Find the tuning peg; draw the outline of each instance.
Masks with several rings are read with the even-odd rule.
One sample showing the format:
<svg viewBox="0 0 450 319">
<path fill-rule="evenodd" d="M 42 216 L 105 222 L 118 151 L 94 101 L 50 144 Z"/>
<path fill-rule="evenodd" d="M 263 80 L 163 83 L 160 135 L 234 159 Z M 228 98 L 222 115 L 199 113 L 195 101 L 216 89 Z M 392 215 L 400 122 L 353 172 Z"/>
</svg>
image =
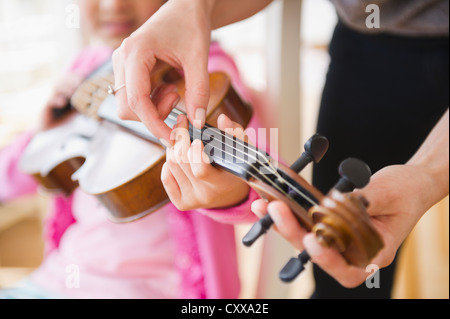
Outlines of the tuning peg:
<svg viewBox="0 0 450 319">
<path fill-rule="evenodd" d="M 59 108 L 53 108 L 51 111 L 51 112 L 53 119 L 58 119 L 65 115 L 72 109 L 72 105 L 69 103 L 64 106 L 65 107 Z"/>
<path fill-rule="evenodd" d="M 364 187 L 369 183 L 371 175 L 371 171 L 367 164 L 360 160 L 353 158 L 349 158 L 342 162 L 339 167 L 339 173 L 341 177 L 338 182 L 333 188 L 344 193 L 353 191 L 356 188 L 360 188 Z M 296 278 L 305 268 L 305 265 L 309 262 L 311 258 L 305 249 L 298 257 L 291 258 L 279 273 L 279 278 L 284 282 L 290 282 Z"/>
<path fill-rule="evenodd" d="M 274 223 L 269 214 L 266 214 L 266 215 L 254 224 L 249 231 L 243 238 L 242 241 L 244 245 L 248 247 L 252 245 L 257 239 L 268 231 L 273 224 Z"/>
<path fill-rule="evenodd" d="M 369 182 L 372 174 L 370 169 L 368 165 L 364 162 L 358 159 L 354 158 L 348 158 L 341 163 L 339 167 L 339 174 L 341 177 L 338 182 L 333 188 L 343 193 L 350 192 L 356 189 L 365 187 Z"/>
<path fill-rule="evenodd" d="M 324 137 L 318 134 L 315 134 L 305 143 L 304 148 L 305 150 L 302 154 L 297 160 L 290 168 L 297 173 L 300 173 L 309 163 L 313 162 L 318 163 L 323 157 L 327 151 L 329 144 L 327 138 Z M 245 235 L 242 241 L 245 246 L 250 246 L 261 236 L 267 232 L 274 223 L 269 214 L 267 214 L 257 222 L 253 225 L 249 232 Z"/>
<path fill-rule="evenodd" d="M 329 143 L 327 138 L 318 134 L 314 134 L 305 144 L 304 147 L 305 151 L 302 154 L 297 160 L 290 168 L 297 173 L 300 173 L 309 163 L 313 162 L 318 163 L 323 157 L 327 151 L 329 146 Z"/>
<path fill-rule="evenodd" d="M 290 282 L 294 280 L 305 268 L 305 266 L 309 261 L 311 258 L 305 249 L 304 251 L 299 254 L 297 258 L 291 258 L 287 264 L 282 269 L 279 274 L 279 278 L 284 282 Z"/>
</svg>

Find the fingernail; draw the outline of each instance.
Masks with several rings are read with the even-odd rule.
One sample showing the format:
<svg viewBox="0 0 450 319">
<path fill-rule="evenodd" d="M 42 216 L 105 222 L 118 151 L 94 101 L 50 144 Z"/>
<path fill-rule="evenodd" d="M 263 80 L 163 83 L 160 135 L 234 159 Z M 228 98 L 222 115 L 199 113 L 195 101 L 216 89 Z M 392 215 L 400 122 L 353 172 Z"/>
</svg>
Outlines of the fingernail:
<svg viewBox="0 0 450 319">
<path fill-rule="evenodd" d="M 200 129 L 203 128 L 204 125 L 206 120 L 206 112 L 204 109 L 200 108 L 198 108 L 195 112 L 195 118 L 194 123 L 193 123 L 195 127 Z"/>
<path fill-rule="evenodd" d="M 308 253 L 311 257 L 317 257 L 323 254 L 323 248 L 317 241 L 314 234 L 308 234 L 304 236 L 303 242 L 304 246 Z"/>
<path fill-rule="evenodd" d="M 273 205 L 269 204 L 267 209 L 270 216 L 274 223 L 278 226 L 282 226 L 284 223 L 284 221 L 280 213 L 279 212 Z"/>
</svg>

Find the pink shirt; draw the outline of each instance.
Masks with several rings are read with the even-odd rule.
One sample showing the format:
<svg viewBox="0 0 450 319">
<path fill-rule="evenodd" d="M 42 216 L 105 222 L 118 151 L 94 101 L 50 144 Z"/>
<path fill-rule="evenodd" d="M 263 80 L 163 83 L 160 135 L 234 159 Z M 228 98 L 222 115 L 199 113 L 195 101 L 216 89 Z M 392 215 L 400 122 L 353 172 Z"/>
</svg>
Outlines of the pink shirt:
<svg viewBox="0 0 450 319">
<path fill-rule="evenodd" d="M 114 224 L 107 219 L 107 211 L 97 199 L 78 188 L 70 198 L 57 197 L 52 201 L 53 205 L 46 222 L 47 255 L 42 264 L 31 276 L 32 281 L 49 290 L 73 298 L 238 298 L 239 287 L 233 223 L 253 222 L 257 218 L 250 212 L 250 204 L 259 197 L 252 190 L 247 201 L 236 207 L 228 209 L 180 212 L 171 203 L 145 218 L 128 224 Z M 18 159 L 32 137 L 26 133 L 15 143 L 0 152 L 0 200 L 6 200 L 35 191 L 37 186 L 33 179 L 19 172 L 17 166 Z M 243 97 L 248 99 L 248 95 L 240 81 L 236 66 L 231 58 L 222 51 L 217 43 L 211 45 L 209 71 L 223 70 L 232 77 L 234 87 Z M 70 70 L 86 76 L 112 53 L 107 50 L 89 49 L 83 52 Z"/>
</svg>

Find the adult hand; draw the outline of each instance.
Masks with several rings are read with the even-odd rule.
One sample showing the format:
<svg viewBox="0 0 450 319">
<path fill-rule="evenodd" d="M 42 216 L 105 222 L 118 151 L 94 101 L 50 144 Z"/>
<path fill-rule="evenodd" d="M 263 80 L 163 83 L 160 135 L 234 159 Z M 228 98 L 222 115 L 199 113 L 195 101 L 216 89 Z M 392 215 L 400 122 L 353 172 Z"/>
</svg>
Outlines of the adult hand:
<svg viewBox="0 0 450 319">
<path fill-rule="evenodd" d="M 211 32 L 210 11 L 208 4 L 214 2 L 210 0 L 193 1 L 189 0 L 179 0 L 177 1 L 169 1 L 164 5 L 139 29 L 123 42 L 113 55 L 113 61 L 116 87 L 125 84 L 125 89 L 119 90 L 116 94 L 118 105 L 118 111 L 120 118 L 127 120 L 138 120 L 143 122 L 146 126 L 156 137 L 164 140 L 165 144 L 170 143 L 170 129 L 164 122 L 178 98 L 172 94 L 165 97 L 170 101 L 166 101 L 160 105 L 168 105 L 168 107 L 160 108 L 151 101 L 152 86 L 150 82 L 150 74 L 157 61 L 161 60 L 178 69 L 183 71 L 186 82 L 186 93 L 185 98 L 188 117 L 193 124 L 199 127 L 205 123 L 205 112 L 209 99 L 209 79 L 207 69 Z"/>
<path fill-rule="evenodd" d="M 423 193 L 424 189 L 433 190 L 433 184 L 427 173 L 417 167 L 409 165 L 398 165 L 387 167 L 374 174 L 368 186 L 355 192 L 364 196 L 370 202 L 368 210 L 372 223 L 383 239 L 384 247 L 370 263 L 382 268 L 387 266 L 393 261 L 398 249 L 420 218 L 431 206 L 422 198 L 431 196 Z M 252 206 L 252 211 L 257 215 L 261 216 L 268 212 L 275 224 L 274 229 L 300 251 L 306 249 L 314 262 L 342 285 L 346 287 L 356 287 L 365 281 L 367 277 L 366 269 L 349 265 L 339 253 L 333 248 L 327 248 L 320 245 L 313 234 L 309 233 L 299 225 L 289 207 L 283 202 L 275 201 L 268 204 L 262 200 L 256 200 Z"/>
</svg>

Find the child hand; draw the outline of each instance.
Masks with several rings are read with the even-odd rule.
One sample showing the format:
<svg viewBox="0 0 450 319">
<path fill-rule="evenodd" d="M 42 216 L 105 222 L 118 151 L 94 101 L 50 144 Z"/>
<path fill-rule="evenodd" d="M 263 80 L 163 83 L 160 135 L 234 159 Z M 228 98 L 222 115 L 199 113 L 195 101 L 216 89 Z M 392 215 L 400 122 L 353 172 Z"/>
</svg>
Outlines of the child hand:
<svg viewBox="0 0 450 319">
<path fill-rule="evenodd" d="M 70 99 L 83 80 L 83 77 L 73 73 L 64 76 L 56 83 L 58 83 L 55 87 L 41 114 L 41 119 L 38 125 L 37 131 L 42 131 L 47 130 L 61 124 L 67 118 L 66 116 L 59 118 L 60 117 L 55 117 L 54 112 L 55 109 L 62 109 L 69 103 Z"/>
<path fill-rule="evenodd" d="M 194 140 L 191 145 L 188 128 L 188 121 L 186 116 L 180 115 L 173 131 L 175 137 L 175 145 L 171 148 L 167 148 L 166 155 L 167 158 L 162 170 L 161 178 L 166 191 L 171 201 L 178 209 L 183 211 L 201 208 L 209 209 L 214 208 L 222 208 L 234 206 L 242 202 L 247 198 L 249 191 L 249 187 L 246 182 L 228 172 L 214 167 L 210 164 L 208 156 L 204 152 L 204 144 L 199 140 Z M 231 132 L 229 131 L 237 132 L 236 137 L 240 139 L 245 138 L 243 129 L 224 115 L 221 115 L 218 120 L 218 128 L 223 131 Z"/>
</svg>

